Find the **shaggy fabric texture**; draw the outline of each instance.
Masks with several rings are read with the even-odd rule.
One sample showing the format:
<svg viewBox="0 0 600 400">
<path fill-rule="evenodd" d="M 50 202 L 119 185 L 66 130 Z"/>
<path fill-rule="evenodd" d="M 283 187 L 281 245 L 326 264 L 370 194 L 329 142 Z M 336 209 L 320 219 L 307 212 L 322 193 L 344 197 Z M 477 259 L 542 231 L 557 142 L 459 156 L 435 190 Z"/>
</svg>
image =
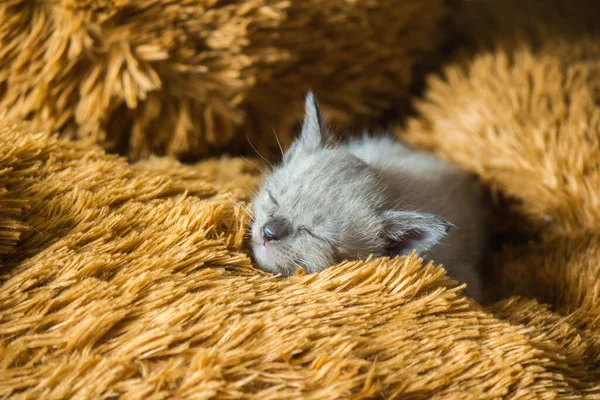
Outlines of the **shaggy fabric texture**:
<svg viewBox="0 0 600 400">
<path fill-rule="evenodd" d="M 55 89 L 34 85 L 24 77 L 45 66 L 39 44 L 0 47 L 0 55 L 17 54 L 21 59 L 5 77 L 20 77 L 24 92 L 9 92 L 17 101 L 5 111 L 10 117 L 28 117 L 33 122 L 12 121 L 5 115 L 0 118 L 0 398 L 128 398 L 151 399 L 186 398 L 336 399 L 341 398 L 527 398 L 600 399 L 600 129 L 600 40 L 587 2 L 574 9 L 568 1 L 530 3 L 519 13 L 507 14 L 520 1 L 484 1 L 456 3 L 451 19 L 453 35 L 460 45 L 441 75 L 430 77 L 424 97 L 415 103 L 420 115 L 398 130 L 398 136 L 478 174 L 490 188 L 501 234 L 526 240 L 513 240 L 489 257 L 486 267 L 500 300 L 485 307 L 470 301 L 439 265 L 425 265 L 415 256 L 342 263 L 318 274 L 279 278 L 254 269 L 244 237 L 252 205 L 247 201 L 261 180 L 263 164 L 225 156 L 190 165 L 157 156 L 132 164 L 98 147 L 99 135 L 81 127 L 89 121 L 76 118 L 78 102 L 69 96 L 80 91 L 83 65 L 63 66 Z M 16 0 L 0 5 L 2 22 L 14 17 L 13 25 L 0 24 L 0 36 L 42 37 L 49 16 L 107 17 L 106 31 L 135 33 L 138 15 L 142 27 L 157 16 L 153 1 L 133 15 L 122 3 L 26 2 Z M 139 144 L 155 136 L 157 141 L 134 148 L 126 134 L 131 154 L 144 155 L 151 149 L 166 149 L 161 124 L 123 106 L 99 110 L 115 116 L 112 122 L 88 119 L 98 131 L 127 122 L 138 129 Z M 187 74 L 169 96 L 164 86 L 154 94 L 176 109 L 186 81 L 192 92 L 198 83 Z M 36 95 L 47 110 L 20 115 L 32 100 Z M 22 15 L 13 11 L 31 12 L 31 29 L 19 29 Z M 278 104 L 262 99 L 265 115 L 278 114 Z M 180 1 L 169 4 L 181 20 L 188 20 Z M 291 73 L 260 78 L 271 86 Z M 59 128 L 65 137 L 81 136 L 72 142 L 47 132 Z M 52 50 L 60 62 L 66 61 L 63 48 Z M 247 1 L 251 18 L 264 17 Z M 90 46 L 83 35 L 75 54 Z M 236 2 L 205 2 L 225 9 Z M 124 80 L 117 85 L 98 87 L 123 90 Z M 222 53 L 201 63 L 218 62 Z M 141 28 L 140 44 L 149 38 Z M 360 100 L 345 98 L 359 109 Z M 129 11 L 110 15 L 114 7 Z M 215 125 L 214 132 L 230 132 Z M 127 131 L 116 127 L 115 136 Z M 349 107 L 348 115 L 361 110 Z"/>
<path fill-rule="evenodd" d="M 32 132 L 25 125 L 4 123 L 0 131 L 3 172 L 1 183 L 7 189 L 2 209 L 14 218 L 2 232 L 2 243 L 13 243 L 13 251 L 4 259 L 0 298 L 0 396 L 55 399 L 74 397 L 181 398 L 297 398 L 334 399 L 346 396 L 358 398 L 403 396 L 412 398 L 451 397 L 467 392 L 477 398 L 507 396 L 522 398 L 556 395 L 568 397 L 597 393 L 599 339 L 597 330 L 587 329 L 579 315 L 561 316 L 532 300 L 511 298 L 484 309 L 464 297 L 439 267 L 425 266 L 415 257 L 347 263 L 316 274 L 282 279 L 254 270 L 243 245 L 245 214 L 239 201 L 258 183 L 259 170 L 238 159 L 222 159 L 185 167 L 173 161 L 156 159 L 133 166 L 84 143 L 64 143 L 46 134 Z M 549 266 L 570 261 L 574 269 L 596 255 L 598 246 L 588 254 L 566 244 L 551 254 L 543 253 Z"/>
<path fill-rule="evenodd" d="M 536 298 L 591 333 L 586 361 L 596 373 L 600 370 L 600 280 L 600 98 L 600 34 L 597 13 L 591 12 L 600 2 L 573 3 L 567 2 L 544 3 L 532 8 L 526 7 L 523 18 L 504 18 L 517 7 L 512 1 L 477 4 L 453 15 L 456 29 L 462 36 L 464 46 L 441 76 L 431 76 L 424 97 L 415 103 L 420 116 L 409 121 L 406 127 L 398 127 L 398 136 L 417 147 L 427 149 L 479 175 L 491 190 L 499 218 L 498 229 L 508 238 L 529 238 L 525 243 L 509 243 L 493 258 L 490 290 L 495 290 L 500 297 L 519 295 Z M 468 36 L 468 32 L 487 26 L 486 34 Z M 596 374 L 596 391 L 600 390 L 600 385 Z"/>
<path fill-rule="evenodd" d="M 439 23 L 445 12 L 441 0 L 367 0 L 304 0 L 300 1 L 234 0 L 171 1 L 167 0 L 122 1 L 118 0 L 88 1 L 54 1 L 10 0 L 0 3 L 0 109 L 6 109 L 10 117 L 32 119 L 40 128 L 57 130 L 64 137 L 89 137 L 113 150 L 137 159 L 147 157 L 150 152 L 192 158 L 226 149 L 233 150 L 248 146 L 249 139 L 262 154 L 278 148 L 273 131 L 277 132 L 283 146 L 288 145 L 302 115 L 303 95 L 309 88 L 316 91 L 328 114 L 339 127 L 358 127 L 372 122 L 394 104 L 407 100 L 414 65 L 423 59 L 423 53 L 432 51 L 442 36 Z"/>
<path fill-rule="evenodd" d="M 600 17 L 592 11 L 600 2 L 592 1 L 576 6 L 571 2 L 540 3 L 537 7 L 527 7 L 514 19 L 506 18 L 510 10 L 518 9 L 515 3 L 499 2 L 479 2 L 454 14 L 457 30 L 463 32 L 464 46 L 441 76 L 431 76 L 424 98 L 415 103 L 421 116 L 410 121 L 406 129 L 398 128 L 399 137 L 418 147 L 428 149 L 478 175 L 490 187 L 503 219 L 499 228 L 510 236 L 525 234 L 536 242 L 504 252 L 537 264 L 529 269 L 523 261 L 516 265 L 504 259 L 494 270 L 500 274 L 507 287 L 503 294 L 519 293 L 535 296 L 554 305 L 565 312 L 587 310 L 591 321 L 600 318 L 600 261 L 596 255 L 595 238 L 600 231 L 600 65 Z M 467 36 L 466 32 L 479 30 L 483 22 L 488 28 L 485 34 Z M 563 259 L 569 262 L 554 262 Z"/>
</svg>

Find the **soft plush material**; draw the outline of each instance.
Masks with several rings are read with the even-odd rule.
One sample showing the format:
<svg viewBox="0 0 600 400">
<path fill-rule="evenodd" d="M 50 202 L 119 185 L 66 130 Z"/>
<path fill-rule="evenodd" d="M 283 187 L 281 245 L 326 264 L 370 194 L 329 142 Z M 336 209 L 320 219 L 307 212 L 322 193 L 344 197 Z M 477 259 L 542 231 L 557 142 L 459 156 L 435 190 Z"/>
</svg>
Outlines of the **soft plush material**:
<svg viewBox="0 0 600 400">
<path fill-rule="evenodd" d="M 251 213 L 250 197 L 262 178 L 264 163 L 225 155 L 186 165 L 171 158 L 149 157 L 136 163 L 106 152 L 72 114 L 76 99 L 62 102 L 42 96 L 40 103 L 71 116 L 56 126 L 56 115 L 42 110 L 19 115 L 32 91 L 13 88 L 14 104 L 1 103 L 0 134 L 0 398 L 76 398 L 252 398 L 269 399 L 408 398 L 412 399 L 497 398 L 600 398 L 600 164 L 600 40 L 588 4 L 563 1 L 530 3 L 518 13 L 519 1 L 478 1 L 451 4 L 445 28 L 455 48 L 438 73 L 430 75 L 423 95 L 414 99 L 416 114 L 397 128 L 397 136 L 479 175 L 490 191 L 491 207 L 497 220 L 493 227 L 501 239 L 486 259 L 487 287 L 497 300 L 481 306 L 466 297 L 440 266 L 424 265 L 417 256 L 346 262 L 316 274 L 279 278 L 255 269 L 245 238 Z M 59 10 L 95 19 L 115 7 L 125 7 L 128 2 L 12 2 L 4 6 L 0 19 L 21 18 L 17 11 L 42 19 Z M 98 115 L 129 115 L 129 128 L 115 128 L 114 138 L 149 138 L 168 123 L 136 125 L 136 112 L 117 107 L 119 114 L 104 110 Z M 4 58 L 0 71 L 0 93 L 5 97 L 8 77 L 36 76 L 37 70 L 19 62 L 8 67 Z M 111 28 L 121 21 L 145 21 L 143 12 L 128 11 L 109 23 Z M 281 74 L 262 78 L 273 87 L 297 74 L 295 67 Z M 21 60 L 37 59 L 36 46 L 21 46 Z M 60 72 L 76 87 L 81 81 L 80 69 Z M 190 2 L 148 2 L 148 10 L 155 6 L 191 7 Z M 367 97 L 353 99 L 346 115 L 353 115 Z M 158 147 L 129 147 L 130 154 L 140 156 Z M 265 116 L 285 105 L 263 101 Z M 179 99 L 163 86 L 152 97 Z M 253 13 L 253 2 L 214 2 L 205 6 L 246 4 Z M 291 85 L 284 89 L 301 98 L 304 85 Z M 374 70 L 363 81 L 386 79 Z M 10 37 L 10 32 L 0 25 L 0 37 Z M 342 7 L 327 18 L 346 13 Z M 262 132 L 267 144 L 273 132 Z M 349 11 L 359 3 L 346 1 Z M 391 97 L 381 108 L 393 107 Z M 125 36 L 120 46 L 134 39 Z"/>
<path fill-rule="evenodd" d="M 407 100 L 414 66 L 423 60 L 423 55 L 433 51 L 442 38 L 440 22 L 446 11 L 441 0 L 374 0 L 362 1 L 340 0 L 207 0 L 195 1 L 144 0 L 140 1 L 112 0 L 91 1 L 73 0 L 49 1 L 11 0 L 0 3 L 0 108 L 6 108 L 10 117 L 33 120 L 39 128 L 56 130 L 64 137 L 91 138 L 113 151 L 118 151 L 132 158 L 146 158 L 151 152 L 195 159 L 206 154 L 249 147 L 249 140 L 262 154 L 278 149 L 273 130 L 284 146 L 290 143 L 293 130 L 301 118 L 303 94 L 309 88 L 316 91 L 333 121 L 341 128 L 371 123 L 395 104 Z"/>
<path fill-rule="evenodd" d="M 502 219 L 496 228 L 513 237 L 527 237 L 535 241 L 518 249 L 506 249 L 504 255 L 511 254 L 518 258 L 525 257 L 532 266 L 502 262 L 493 271 L 502 274 L 504 281 L 520 293 L 549 301 L 567 312 L 584 308 L 593 313 L 592 319 L 600 317 L 600 259 L 595 256 L 594 238 L 600 231 L 600 32 L 589 1 L 578 8 L 571 2 L 557 2 L 552 9 L 545 3 L 521 21 L 487 23 L 489 32 L 466 39 L 465 45 L 441 75 L 431 75 L 424 97 L 415 101 L 419 116 L 410 120 L 405 129 L 398 128 L 398 136 L 417 147 L 429 150 L 479 175 L 491 190 Z M 490 14 L 506 17 L 509 9 L 519 9 L 516 4 L 506 9 L 506 2 L 482 3 L 467 10 L 477 16 L 465 19 L 465 14 L 455 13 L 457 27 L 465 33 L 490 19 Z M 556 17 L 560 11 L 568 15 L 568 19 Z M 578 35 L 573 34 L 577 26 L 583 31 Z M 513 288 L 503 295 L 515 293 Z M 581 251 L 588 255 L 580 258 Z M 566 20 L 572 24 L 568 30 Z"/>
</svg>

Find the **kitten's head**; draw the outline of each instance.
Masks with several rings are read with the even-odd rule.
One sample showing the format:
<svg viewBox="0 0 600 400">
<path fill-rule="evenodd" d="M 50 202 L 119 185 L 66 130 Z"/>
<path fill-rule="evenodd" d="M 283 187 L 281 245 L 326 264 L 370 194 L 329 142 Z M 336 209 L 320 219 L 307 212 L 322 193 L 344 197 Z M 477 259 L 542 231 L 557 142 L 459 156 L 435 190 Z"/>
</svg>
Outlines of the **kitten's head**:
<svg viewBox="0 0 600 400">
<path fill-rule="evenodd" d="M 299 266 L 309 272 L 319 271 L 345 259 L 363 258 L 372 253 L 376 256 L 406 254 L 413 250 L 425 251 L 439 241 L 448 231 L 449 223 L 434 215 L 390 209 L 385 188 L 376 171 L 341 147 L 332 147 L 327 142 L 321 114 L 314 96 L 310 92 L 306 99 L 305 117 L 301 135 L 284 155 L 283 163 L 269 175 L 253 200 L 255 218 L 252 228 L 252 246 L 255 257 L 263 270 L 290 276 Z"/>
</svg>

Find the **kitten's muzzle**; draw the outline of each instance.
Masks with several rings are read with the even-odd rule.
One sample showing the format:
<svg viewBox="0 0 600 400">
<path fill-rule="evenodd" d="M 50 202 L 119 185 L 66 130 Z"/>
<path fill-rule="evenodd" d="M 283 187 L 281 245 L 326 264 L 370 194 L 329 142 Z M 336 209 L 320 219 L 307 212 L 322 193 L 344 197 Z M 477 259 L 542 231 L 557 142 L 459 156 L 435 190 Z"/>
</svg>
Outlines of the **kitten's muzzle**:
<svg viewBox="0 0 600 400">
<path fill-rule="evenodd" d="M 290 235 L 292 231 L 292 227 L 290 223 L 286 220 L 280 217 L 274 217 L 265 223 L 262 229 L 262 234 L 264 242 L 268 242 L 280 240 Z"/>
</svg>

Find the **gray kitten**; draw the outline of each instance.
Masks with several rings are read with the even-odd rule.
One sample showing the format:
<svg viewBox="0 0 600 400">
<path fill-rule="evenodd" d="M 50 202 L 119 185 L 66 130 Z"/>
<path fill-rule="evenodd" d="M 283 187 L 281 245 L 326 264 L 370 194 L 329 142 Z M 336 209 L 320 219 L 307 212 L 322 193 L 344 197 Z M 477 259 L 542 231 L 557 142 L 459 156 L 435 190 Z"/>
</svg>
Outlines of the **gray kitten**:
<svg viewBox="0 0 600 400">
<path fill-rule="evenodd" d="M 269 175 L 253 200 L 255 218 L 252 228 L 252 246 L 255 257 L 261 269 L 289 277 L 299 266 L 310 273 L 321 271 L 343 260 L 363 259 L 369 256 L 390 256 L 410 254 L 413 249 L 420 255 L 443 265 L 454 279 L 467 284 L 466 293 L 477 300 L 481 299 L 481 278 L 477 268 L 483 252 L 485 233 L 484 213 L 480 200 L 481 188 L 474 178 L 449 164 L 429 155 L 415 151 L 388 137 L 355 139 L 349 143 L 333 146 L 328 143 L 320 111 L 313 95 L 309 93 L 306 98 L 305 117 L 301 135 L 284 155 L 283 163 Z"/>
</svg>

